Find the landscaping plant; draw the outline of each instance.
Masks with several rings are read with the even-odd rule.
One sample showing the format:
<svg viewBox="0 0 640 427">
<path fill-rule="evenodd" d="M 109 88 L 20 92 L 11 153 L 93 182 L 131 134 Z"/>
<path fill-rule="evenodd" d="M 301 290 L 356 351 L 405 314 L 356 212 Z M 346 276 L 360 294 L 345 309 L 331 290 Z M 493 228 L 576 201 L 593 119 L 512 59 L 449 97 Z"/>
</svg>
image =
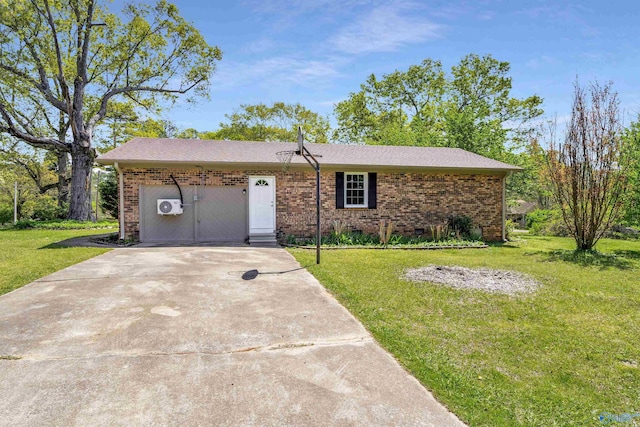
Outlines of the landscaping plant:
<svg viewBox="0 0 640 427">
<path fill-rule="evenodd" d="M 601 85 L 593 83 L 586 90 L 576 82 L 571 117 L 562 142 L 556 141 L 555 126 L 551 127 L 547 165 L 555 201 L 561 210 L 563 220 L 576 242 L 577 250 L 591 250 L 598 241 L 621 217 L 624 204 L 624 195 L 627 188 L 627 172 L 629 168 L 629 157 L 624 155 L 625 150 L 620 119 L 618 95 L 612 89 L 611 84 Z"/>
<path fill-rule="evenodd" d="M 385 222 L 387 221 L 381 220 L 380 223 L 380 227 L 379 232 L 380 242 L 386 247 L 391 237 L 393 229 L 393 225 L 391 221 Z"/>
</svg>

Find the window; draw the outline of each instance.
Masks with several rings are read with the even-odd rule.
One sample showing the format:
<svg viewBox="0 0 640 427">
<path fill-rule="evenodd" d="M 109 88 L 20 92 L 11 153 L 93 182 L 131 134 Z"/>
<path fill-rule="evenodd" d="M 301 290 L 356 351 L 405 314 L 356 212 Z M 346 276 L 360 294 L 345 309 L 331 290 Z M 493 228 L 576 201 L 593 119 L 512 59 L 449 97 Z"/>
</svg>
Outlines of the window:
<svg viewBox="0 0 640 427">
<path fill-rule="evenodd" d="M 262 179 L 260 179 L 256 181 L 254 185 L 257 186 L 268 186 L 269 184 L 266 180 Z"/>
<path fill-rule="evenodd" d="M 368 182 L 366 173 L 344 173 L 344 207 L 368 207 L 367 200 L 367 186 Z"/>
<path fill-rule="evenodd" d="M 336 209 L 354 208 L 360 208 L 377 209 L 377 172 L 357 173 L 347 173 L 339 171 L 335 173 L 335 205 Z"/>
</svg>

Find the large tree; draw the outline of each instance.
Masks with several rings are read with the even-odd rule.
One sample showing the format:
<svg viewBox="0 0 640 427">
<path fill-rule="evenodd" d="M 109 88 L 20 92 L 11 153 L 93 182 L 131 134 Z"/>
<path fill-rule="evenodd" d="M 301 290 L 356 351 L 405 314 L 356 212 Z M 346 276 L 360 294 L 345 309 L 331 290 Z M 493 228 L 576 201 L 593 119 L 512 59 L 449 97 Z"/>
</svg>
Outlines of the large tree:
<svg viewBox="0 0 640 427">
<path fill-rule="evenodd" d="M 547 160 L 546 159 L 547 151 L 540 146 L 539 141 L 540 135 L 537 131 L 531 133 L 528 137 L 525 146 L 520 150 L 510 152 L 506 153 L 502 160 L 510 164 L 523 168 L 523 170 L 508 177 L 506 188 L 507 196 L 510 200 L 520 200 L 535 201 L 540 209 L 548 209 L 551 207 L 552 195 L 549 189 L 549 180 L 546 171 Z"/>
<path fill-rule="evenodd" d="M 271 106 L 263 103 L 254 105 L 242 104 L 238 110 L 231 114 L 227 114 L 228 123 L 221 123 L 220 128 L 215 134 L 207 133 L 208 137 L 215 137 L 221 139 L 259 141 L 296 141 L 298 125 L 302 127 L 307 139 L 311 142 L 322 143 L 328 142 L 328 136 L 330 125 L 327 119 L 299 104 L 288 104 L 281 102 L 274 102 Z"/>
<path fill-rule="evenodd" d="M 611 83 L 602 86 L 595 82 L 586 89 L 582 87 L 576 81 L 571 116 L 562 141 L 556 138 L 555 125 L 551 130 L 549 139 L 548 168 L 555 200 L 561 209 L 564 221 L 576 241 L 578 250 L 591 250 L 608 229 L 620 218 L 624 195 L 627 188 L 627 177 L 629 162 L 622 133 L 617 92 L 613 92 Z"/>
<path fill-rule="evenodd" d="M 177 126 L 169 120 L 148 118 L 142 119 L 136 113 L 129 117 L 124 116 L 110 120 L 107 126 L 101 127 L 101 135 L 97 147 L 100 153 L 104 153 L 136 137 L 157 138 L 182 138 L 181 134 Z"/>
<path fill-rule="evenodd" d="M 625 130 L 623 134 L 623 138 L 625 142 L 626 154 L 629 164 L 629 171 L 627 175 L 629 180 L 629 191 L 626 192 L 625 199 L 624 218 L 627 223 L 635 225 L 640 225 L 640 115 L 637 120 L 629 125 Z"/>
<path fill-rule="evenodd" d="M 24 141 L 34 147 L 70 153 L 72 161 L 69 218 L 83 220 L 90 219 L 91 170 L 95 156 L 93 138 L 96 127 L 106 118 L 111 102 L 127 100 L 142 108 L 154 108 L 183 94 L 206 95 L 209 81 L 222 52 L 217 47 L 209 45 L 195 28 L 180 16 L 175 6 L 162 0 L 153 5 L 128 4 L 119 15 L 111 13 L 95 0 L 64 0 L 53 2 L 46 0 L 4 0 L 0 9 L 0 130 Z M 33 127 L 33 120 L 45 111 L 52 117 L 57 111 L 68 121 L 71 135 L 69 142 L 54 133 L 44 133 L 41 126 Z"/>
<path fill-rule="evenodd" d="M 351 93 L 347 99 L 337 104 L 335 110 L 338 126 L 333 138 L 346 143 L 357 143 L 397 145 L 445 146 L 461 148 L 495 158 L 501 158 L 508 147 L 509 137 L 516 133 L 526 133 L 531 127 L 530 120 L 542 114 L 540 97 L 534 95 L 523 99 L 511 97 L 511 80 L 508 63 L 499 61 L 489 55 L 481 57 L 472 53 L 464 58 L 446 74 L 440 61 L 425 59 L 421 64 L 411 66 L 405 71 L 396 71 L 379 78 L 372 74 L 356 93 Z"/>
</svg>

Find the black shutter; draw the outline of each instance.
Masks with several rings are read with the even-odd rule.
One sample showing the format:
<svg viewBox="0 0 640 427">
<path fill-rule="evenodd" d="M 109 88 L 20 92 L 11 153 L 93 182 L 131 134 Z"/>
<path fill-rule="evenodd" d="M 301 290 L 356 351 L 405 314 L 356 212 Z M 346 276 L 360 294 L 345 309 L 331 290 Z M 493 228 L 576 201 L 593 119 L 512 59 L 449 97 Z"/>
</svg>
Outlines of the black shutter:
<svg viewBox="0 0 640 427">
<path fill-rule="evenodd" d="M 376 209 L 377 205 L 377 173 L 368 173 L 368 209 Z"/>
<path fill-rule="evenodd" d="M 344 209 L 344 172 L 336 172 L 336 177 L 335 181 L 336 185 L 336 209 Z"/>
</svg>

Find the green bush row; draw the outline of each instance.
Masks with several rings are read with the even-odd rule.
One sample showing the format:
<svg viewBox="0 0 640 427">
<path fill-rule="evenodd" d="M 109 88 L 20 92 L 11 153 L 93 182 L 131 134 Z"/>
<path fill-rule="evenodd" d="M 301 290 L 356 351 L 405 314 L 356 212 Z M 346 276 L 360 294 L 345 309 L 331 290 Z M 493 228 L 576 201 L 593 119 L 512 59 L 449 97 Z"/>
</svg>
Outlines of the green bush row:
<svg viewBox="0 0 640 427">
<path fill-rule="evenodd" d="M 455 238 L 451 238 L 435 241 L 425 236 L 408 236 L 392 234 L 387 245 L 392 246 L 406 246 L 427 247 L 450 246 L 480 246 L 484 244 L 481 240 L 468 240 Z M 383 244 L 377 235 L 349 232 L 344 232 L 339 234 L 333 233 L 322 237 L 321 244 L 327 246 L 380 246 Z M 294 236 L 287 236 L 287 243 L 299 245 L 308 245 L 312 246 L 316 244 L 316 238 L 307 238 L 301 239 Z"/>
<path fill-rule="evenodd" d="M 18 213 L 20 218 L 38 221 L 60 220 L 65 218 L 68 212 L 68 206 L 58 206 L 57 201 L 54 197 L 48 195 L 44 195 L 35 200 L 29 200 L 20 205 L 20 209 Z M 4 203 L 0 205 L 0 224 L 5 224 L 13 221 L 13 204 Z"/>
<path fill-rule="evenodd" d="M 562 218 L 562 214 L 560 210 L 549 210 L 537 209 L 526 215 L 526 226 L 531 234 L 555 236 L 565 237 L 570 235 L 569 231 Z M 635 228 L 622 225 L 616 225 L 605 233 L 605 237 L 617 239 L 635 239 L 640 238 L 640 232 Z"/>
<path fill-rule="evenodd" d="M 118 227 L 118 222 L 111 220 L 103 220 L 95 222 L 89 221 L 61 220 L 35 221 L 36 220 L 20 220 L 13 227 L 17 229 L 43 229 L 60 230 L 83 229 L 112 229 Z"/>
</svg>

